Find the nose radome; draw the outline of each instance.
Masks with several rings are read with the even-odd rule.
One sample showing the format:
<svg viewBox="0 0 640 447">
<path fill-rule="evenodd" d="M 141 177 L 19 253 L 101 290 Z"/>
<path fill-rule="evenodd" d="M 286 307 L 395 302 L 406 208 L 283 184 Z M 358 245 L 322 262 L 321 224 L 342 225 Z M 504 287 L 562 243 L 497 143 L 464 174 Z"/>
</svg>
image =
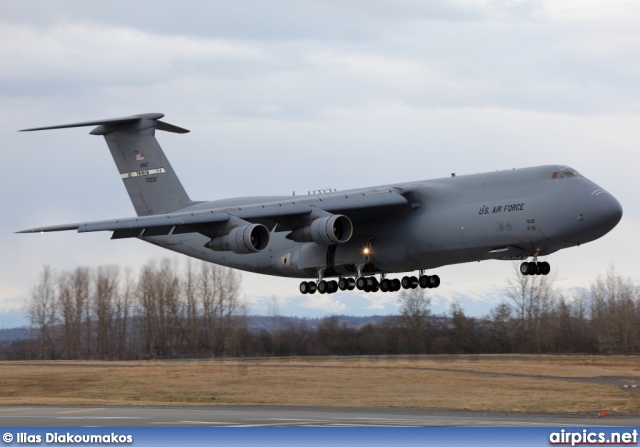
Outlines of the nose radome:
<svg viewBox="0 0 640 447">
<path fill-rule="evenodd" d="M 623 212 L 622 207 L 618 200 L 612 195 L 603 191 L 595 194 L 595 201 L 593 209 L 590 210 L 589 215 L 585 214 L 586 222 L 591 221 L 592 224 L 596 225 L 602 229 L 604 234 L 610 231 L 618 224 L 622 217 Z"/>
<path fill-rule="evenodd" d="M 623 213 L 622 207 L 619 201 L 611 194 L 607 194 L 604 209 L 604 213 L 607 217 L 606 218 L 608 221 L 608 225 L 610 225 L 610 229 L 614 228 L 618 224 L 622 217 Z"/>
</svg>

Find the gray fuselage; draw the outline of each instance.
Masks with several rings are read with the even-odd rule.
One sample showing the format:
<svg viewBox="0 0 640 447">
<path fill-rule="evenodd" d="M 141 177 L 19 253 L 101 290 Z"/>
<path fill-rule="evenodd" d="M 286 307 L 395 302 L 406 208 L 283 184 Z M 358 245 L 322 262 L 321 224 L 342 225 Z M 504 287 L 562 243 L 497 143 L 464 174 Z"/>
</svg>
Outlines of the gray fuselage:
<svg viewBox="0 0 640 447">
<path fill-rule="evenodd" d="M 569 167 L 554 165 L 543 166 L 390 185 L 325 194 L 329 199 L 350 193 L 373 191 L 380 188 L 392 188 L 402 192 L 409 202 L 402 206 L 392 206 L 375 211 L 361 210 L 343 213 L 353 222 L 353 237 L 347 242 L 330 246 L 295 242 L 286 237 L 291 231 L 282 231 L 278 225 L 266 223 L 270 230 L 270 241 L 267 249 L 259 253 L 237 254 L 230 251 L 214 251 L 204 247 L 210 238 L 198 233 L 148 237 L 141 237 L 146 241 L 180 253 L 210 262 L 257 273 L 290 277 L 315 278 L 321 270 L 325 276 L 355 276 L 358 268 L 367 273 L 395 273 L 434 268 L 445 265 L 492 259 L 524 259 L 531 256 L 545 256 L 562 249 L 592 241 L 609 232 L 622 218 L 621 204 L 610 194 Z M 278 202 L 304 202 L 306 196 L 258 197 L 230 199 L 199 203 L 178 211 L 193 211 Z M 317 200 L 319 195 L 308 196 Z"/>
</svg>

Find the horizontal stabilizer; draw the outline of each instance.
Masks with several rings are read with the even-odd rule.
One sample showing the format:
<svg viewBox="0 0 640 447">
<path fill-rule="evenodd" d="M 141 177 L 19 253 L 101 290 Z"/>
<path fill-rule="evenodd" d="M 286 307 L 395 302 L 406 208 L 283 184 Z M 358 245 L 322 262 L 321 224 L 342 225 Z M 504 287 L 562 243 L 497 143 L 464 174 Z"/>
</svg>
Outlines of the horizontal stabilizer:
<svg viewBox="0 0 640 447">
<path fill-rule="evenodd" d="M 135 115 L 126 117 L 106 119 L 83 122 L 34 128 L 20 130 L 20 132 L 24 132 L 46 130 L 94 126 L 115 126 L 131 124 L 144 120 L 156 120 L 156 129 L 176 133 L 188 133 L 189 130 L 164 122 L 158 120 L 165 115 L 161 113 L 148 113 L 146 114 Z"/>
</svg>

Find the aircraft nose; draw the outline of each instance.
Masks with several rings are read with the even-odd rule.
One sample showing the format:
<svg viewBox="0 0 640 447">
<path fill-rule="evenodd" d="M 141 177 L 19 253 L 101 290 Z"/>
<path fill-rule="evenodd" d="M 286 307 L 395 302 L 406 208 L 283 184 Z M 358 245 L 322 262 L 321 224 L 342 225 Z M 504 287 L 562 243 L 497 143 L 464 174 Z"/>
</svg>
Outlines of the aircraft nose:
<svg viewBox="0 0 640 447">
<path fill-rule="evenodd" d="M 603 226 L 607 229 L 607 232 L 614 228 L 619 222 L 623 214 L 622 206 L 614 196 L 605 192 L 601 193 L 603 199 L 599 205 L 598 213 Z"/>
<path fill-rule="evenodd" d="M 600 238 L 612 230 L 620 221 L 623 213 L 621 205 L 615 197 L 593 183 L 589 182 L 587 188 L 576 188 L 569 196 L 558 194 L 554 213 L 546 218 L 540 219 L 541 223 L 546 222 L 552 222 L 552 224 L 542 227 L 545 234 L 550 240 L 569 242 L 579 245 Z"/>
<path fill-rule="evenodd" d="M 587 201 L 588 205 L 584 207 L 584 212 L 579 213 L 578 221 L 583 222 L 586 233 L 590 235 L 589 239 L 600 237 L 609 232 L 618 224 L 621 219 L 623 212 L 621 204 L 614 196 L 602 189 L 597 189 L 591 193 L 591 200 Z"/>
</svg>

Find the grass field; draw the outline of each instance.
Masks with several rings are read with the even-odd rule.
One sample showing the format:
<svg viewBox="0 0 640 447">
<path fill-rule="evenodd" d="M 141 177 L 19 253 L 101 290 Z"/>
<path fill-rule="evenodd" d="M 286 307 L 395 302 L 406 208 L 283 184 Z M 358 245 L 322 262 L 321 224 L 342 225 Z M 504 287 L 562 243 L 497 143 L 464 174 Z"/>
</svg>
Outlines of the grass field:
<svg viewBox="0 0 640 447">
<path fill-rule="evenodd" d="M 0 362 L 0 401 L 4 404 L 95 404 L 214 405 L 233 404 L 315 406 L 406 407 L 532 412 L 596 412 L 616 409 L 618 413 L 640 413 L 640 394 L 621 385 L 640 383 L 640 357 L 564 356 L 463 356 L 389 357 L 374 357 L 156 361 L 124 362 L 59 361 L 53 362 Z"/>
</svg>

